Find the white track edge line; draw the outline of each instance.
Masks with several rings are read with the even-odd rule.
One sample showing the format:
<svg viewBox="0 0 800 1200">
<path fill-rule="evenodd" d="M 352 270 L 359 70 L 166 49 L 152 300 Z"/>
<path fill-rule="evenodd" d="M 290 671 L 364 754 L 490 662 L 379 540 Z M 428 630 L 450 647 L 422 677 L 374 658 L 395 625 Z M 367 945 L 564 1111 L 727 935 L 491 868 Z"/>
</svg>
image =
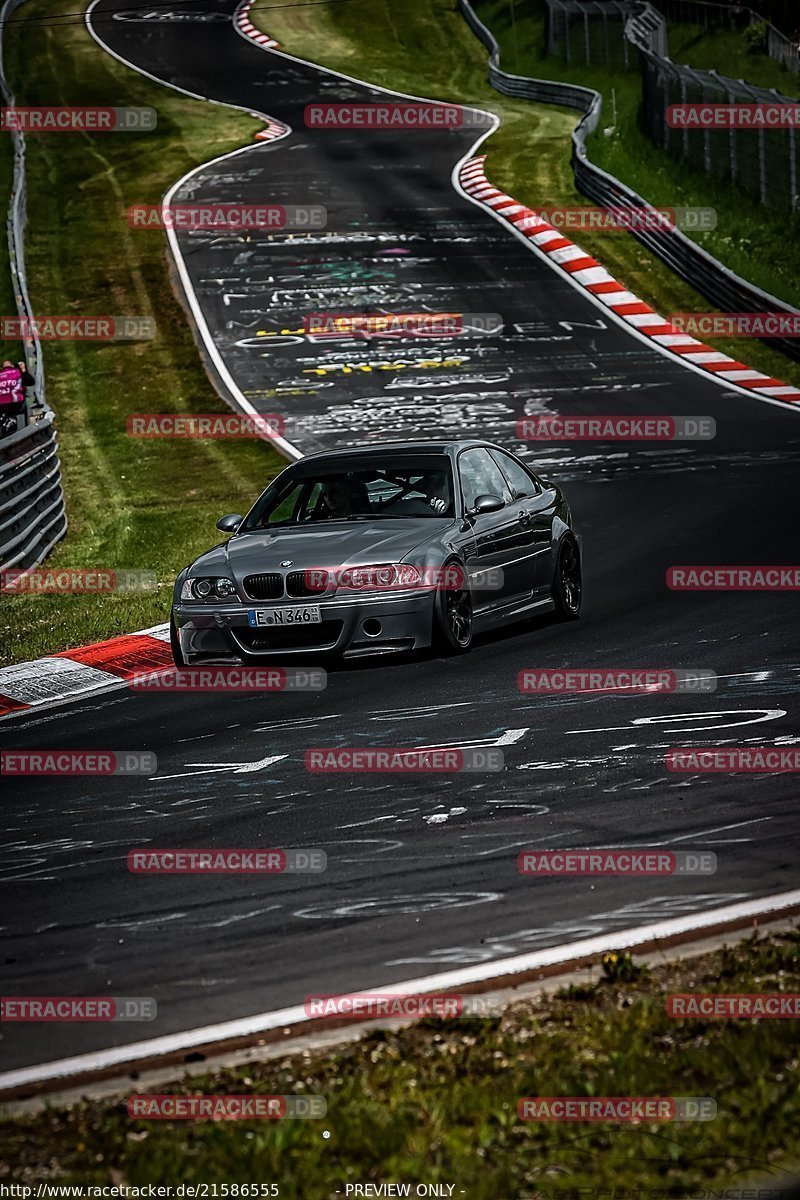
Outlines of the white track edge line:
<svg viewBox="0 0 800 1200">
<path fill-rule="evenodd" d="M 704 379 L 715 381 L 712 374 L 697 367 L 640 332 L 602 303 L 577 280 L 558 266 L 511 222 L 464 190 L 460 180 L 461 172 L 467 162 L 474 158 L 481 144 L 500 127 L 500 117 L 488 110 L 460 104 L 464 108 L 491 118 L 491 127 L 480 135 L 452 169 L 451 184 L 456 192 L 471 203 L 492 215 L 587 299 L 629 333 L 673 362 L 678 361 Z M 173 230 L 168 228 L 166 232 L 186 296 L 207 350 L 224 382 L 238 402 L 253 415 L 259 415 L 234 382 L 214 343 L 198 302 Z M 89 34 L 102 49 L 124 65 L 159 84 L 199 100 L 255 115 L 255 110 L 203 96 L 166 81 L 125 59 L 104 42 L 91 24 L 91 13 L 100 0 L 92 0 L 86 11 L 84 19 Z M 47 708 L 66 705 L 80 696 L 118 690 L 125 684 L 109 679 L 108 685 L 100 685 L 1 715 L 0 722 L 27 715 Z M 392 90 L 328 68 L 262 44 L 261 49 L 331 75 L 361 84 L 374 90 L 416 100 L 430 99 Z M 165 195 L 163 203 L 168 206 L 174 192 L 194 174 L 225 159 L 253 149 L 248 145 L 208 161 L 193 169 L 176 182 Z M 797 407 L 738 386 L 728 381 L 716 380 L 720 387 L 774 405 L 784 411 Z M 240 12 L 249 10 L 253 0 L 243 0 L 231 16 L 231 23 L 235 31 L 250 42 L 256 41 L 239 27 Z M 297 447 L 281 438 L 265 440 L 282 445 L 289 456 L 298 459 L 304 456 Z M 258 112 L 258 116 L 279 125 L 285 124 L 268 114 Z M 484 165 L 482 161 L 476 168 L 486 180 Z M 273 141 L 289 135 L 291 128 L 286 126 L 286 132 Z"/>
<path fill-rule="evenodd" d="M 253 405 L 247 400 L 234 380 L 214 341 L 194 290 L 174 229 L 168 225 L 166 229 L 167 238 L 187 300 L 205 348 L 225 386 L 240 409 L 256 418 L 260 415 Z M 126 59 L 110 47 L 94 29 L 91 22 L 91 14 L 100 0 L 93 0 L 85 12 L 85 24 L 94 41 L 106 52 L 129 68 L 159 84 L 195 99 L 244 112 L 285 128 L 284 133 L 263 145 L 271 145 L 289 135 L 293 130 L 270 115 L 241 105 L 216 100 L 195 93 L 159 78 Z M 260 148 L 253 145 L 248 145 L 209 160 L 190 170 L 168 189 L 162 201 L 163 205 L 168 207 L 175 192 L 194 175 L 228 158 Z M 282 449 L 285 455 L 295 461 L 303 457 L 303 452 L 285 438 L 262 435 L 261 440 Z M 231 17 L 233 28 L 237 28 L 235 21 L 238 8 Z"/>
<path fill-rule="evenodd" d="M 454 188 L 465 198 L 488 214 L 511 232 L 555 272 L 601 312 L 629 334 L 673 363 L 678 363 L 707 381 L 718 385 L 724 391 L 734 391 L 738 394 L 779 408 L 785 412 L 789 411 L 800 412 L 800 403 L 793 404 L 761 394 L 757 391 L 740 387 L 732 381 L 716 378 L 714 374 L 688 361 L 682 356 L 661 345 L 613 311 L 613 306 L 606 306 L 595 294 L 590 292 L 568 272 L 564 271 L 548 254 L 514 225 L 489 206 L 466 191 L 460 183 L 459 171 L 471 156 L 466 154 L 453 169 L 452 180 Z M 475 148 L 496 130 L 496 126 L 482 136 Z M 620 282 L 612 275 L 614 282 Z"/>
<path fill-rule="evenodd" d="M 622 948 L 714 927 L 720 924 L 774 913 L 800 904 L 800 889 L 797 889 L 642 926 L 610 931 L 595 937 L 472 966 L 372 988 L 354 995 L 428 993 L 482 982 L 550 966 L 599 953 L 611 945 Z M 313 1029 L 314 1019 L 307 1016 L 304 1006 L 297 1005 L 168 1035 L 11 1071 L 0 1074 L 0 1092 L 50 1081 L 67 1080 L 73 1076 L 99 1071 L 157 1056 L 172 1054 L 199 1046 L 250 1036 L 299 1022 L 307 1023 L 308 1029 Z"/>
<path fill-rule="evenodd" d="M 212 338 L 193 289 L 174 230 L 168 227 L 166 232 L 186 296 L 206 348 L 218 372 L 237 402 L 252 415 L 259 415 L 234 382 Z M 285 127 L 285 133 L 266 144 L 272 145 L 294 131 L 277 118 L 249 107 L 214 99 L 190 91 L 156 76 L 126 59 L 110 47 L 91 24 L 91 14 L 100 0 L 92 0 L 85 14 L 85 23 L 91 36 L 102 49 L 127 67 L 161 85 L 199 100 L 238 110 Z M 239 22 L 240 14 L 251 7 L 252 0 L 242 0 L 231 15 L 231 24 L 237 34 L 263 51 L 301 64 L 314 70 L 359 84 L 369 89 L 393 96 L 424 102 L 431 102 L 431 98 L 393 90 L 334 70 L 258 42 L 241 28 Z M 174 192 L 195 174 L 225 159 L 255 149 L 251 144 L 208 161 L 188 172 L 171 187 L 165 195 L 163 203 L 168 206 Z M 281 445 L 289 456 L 296 460 L 303 457 L 303 452 L 283 438 L 264 438 L 271 444 Z M 490 117 L 495 123 L 490 133 L 500 125 L 499 119 L 489 111 L 460 103 L 461 109 Z M 479 137 L 466 157 L 470 157 L 483 139 Z"/>
<path fill-rule="evenodd" d="M 530 241 L 500 214 L 465 191 L 459 177 L 461 168 L 474 157 L 481 144 L 496 131 L 502 123 L 499 117 L 490 110 L 449 100 L 463 109 L 482 114 L 492 120 L 492 126 L 477 137 L 471 148 L 456 164 L 451 174 L 451 184 L 457 193 L 490 214 L 530 247 Z M 682 363 L 681 356 L 660 345 L 602 305 L 594 294 L 589 292 L 568 273 L 564 271 L 537 247 L 533 245 L 533 250 L 555 271 L 601 311 L 612 317 L 617 325 L 646 345 L 655 350 L 674 363 Z M 430 102 L 431 98 L 393 90 L 338 71 L 274 48 L 261 47 L 269 53 L 298 62 L 322 72 L 360 84 L 377 91 L 419 101 Z M 784 411 L 791 410 L 800 411 L 800 406 L 766 396 L 749 389 L 742 388 L 730 381 L 715 380 L 723 391 L 729 391 L 770 404 Z M 713 374 L 684 361 L 684 366 L 702 378 L 715 382 Z M 243 5 L 252 6 L 252 0 L 243 0 Z M 241 37 L 248 37 L 243 31 L 239 30 Z M 486 177 L 487 186 L 494 187 Z M 509 197 L 515 204 L 521 202 Z M 495 191 L 503 195 L 502 188 Z"/>
<path fill-rule="evenodd" d="M 478 136 L 470 148 L 455 165 L 451 173 L 451 185 L 457 193 L 477 207 L 488 213 L 510 231 L 553 270 L 591 303 L 602 312 L 612 318 L 615 323 L 629 334 L 673 363 L 680 363 L 688 370 L 693 372 L 701 378 L 716 384 L 724 391 L 734 391 L 738 394 L 776 407 L 784 411 L 800 411 L 800 405 L 793 405 L 779 399 L 760 394 L 756 391 L 739 387 L 735 382 L 716 379 L 714 374 L 683 360 L 682 356 L 674 353 L 668 347 L 660 345 L 616 314 L 568 273 L 564 271 L 510 222 L 491 208 L 466 192 L 460 181 L 460 173 L 465 164 L 476 156 L 477 151 L 485 140 L 495 133 L 502 123 L 499 117 L 490 110 L 458 103 L 462 109 L 478 113 L 492 120 L 490 128 Z M 430 103 L 431 98 L 393 90 L 321 65 L 273 47 L 260 46 L 266 53 L 297 62 L 323 73 L 347 80 L 386 94 Z M 184 90 L 157 78 L 128 62 L 105 45 L 100 38 L 93 30 L 89 22 L 90 12 L 100 0 L 93 0 L 86 12 L 86 21 L 91 34 L 100 45 L 115 57 L 133 69 L 164 85 L 180 91 Z M 240 28 L 236 19 L 241 10 L 252 7 L 251 0 L 243 0 L 234 12 L 232 18 L 233 27 L 242 37 L 250 41 L 255 41 Z M 225 102 L 210 100 L 209 102 L 225 105 Z M 170 190 L 170 196 L 183 179 Z M 480 163 L 480 168 L 485 176 L 484 164 Z M 234 105 L 226 105 L 235 108 L 241 107 Z M 209 99 L 198 95 L 199 99 Z M 253 111 L 242 108 L 242 111 Z"/>
</svg>

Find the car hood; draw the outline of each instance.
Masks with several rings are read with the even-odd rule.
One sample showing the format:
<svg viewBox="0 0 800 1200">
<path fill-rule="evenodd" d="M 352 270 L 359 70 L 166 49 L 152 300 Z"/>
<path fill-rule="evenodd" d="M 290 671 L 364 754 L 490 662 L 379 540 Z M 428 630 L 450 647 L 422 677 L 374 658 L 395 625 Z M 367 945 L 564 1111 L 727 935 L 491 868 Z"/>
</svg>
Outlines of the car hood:
<svg viewBox="0 0 800 1200">
<path fill-rule="evenodd" d="M 291 569 L 337 568 L 404 561 L 417 547 L 437 541 L 454 523 L 452 518 L 424 518 L 424 519 L 335 522 L 326 523 L 325 527 L 282 528 L 239 534 L 201 556 L 192 564 L 191 574 L 230 573 L 237 582 L 249 573 L 279 570 L 282 563 L 291 560 Z"/>
</svg>

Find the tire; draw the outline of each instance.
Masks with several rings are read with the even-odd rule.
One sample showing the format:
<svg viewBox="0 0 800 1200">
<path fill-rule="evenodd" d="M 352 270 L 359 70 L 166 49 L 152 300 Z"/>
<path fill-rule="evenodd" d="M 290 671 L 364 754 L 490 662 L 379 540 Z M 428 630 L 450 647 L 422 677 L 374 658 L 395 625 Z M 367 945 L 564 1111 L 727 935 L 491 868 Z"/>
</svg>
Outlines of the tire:
<svg viewBox="0 0 800 1200">
<path fill-rule="evenodd" d="M 451 562 L 444 565 L 443 574 L 456 569 L 459 573 L 461 585 L 454 587 L 438 587 L 434 599 L 432 644 L 439 652 L 449 655 L 467 654 L 471 648 L 473 640 L 473 611 L 471 594 L 463 566 L 457 562 Z"/>
<path fill-rule="evenodd" d="M 552 592 L 556 615 L 559 620 L 576 620 L 580 615 L 582 600 L 582 568 L 579 548 L 575 538 L 570 534 L 566 534 L 560 542 L 553 581 Z"/>
<path fill-rule="evenodd" d="M 170 644 L 174 665 L 178 668 L 183 668 L 187 665 L 183 655 L 177 630 L 173 611 L 170 616 Z"/>
</svg>

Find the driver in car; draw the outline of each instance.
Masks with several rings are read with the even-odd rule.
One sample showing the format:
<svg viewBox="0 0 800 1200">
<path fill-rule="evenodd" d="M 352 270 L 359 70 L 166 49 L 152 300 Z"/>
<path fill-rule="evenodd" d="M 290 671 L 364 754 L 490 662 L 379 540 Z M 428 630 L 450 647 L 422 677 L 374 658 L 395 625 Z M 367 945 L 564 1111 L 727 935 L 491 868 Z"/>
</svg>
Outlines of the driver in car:
<svg viewBox="0 0 800 1200">
<path fill-rule="evenodd" d="M 358 481 L 335 478 L 323 484 L 322 496 L 329 515 L 334 518 L 345 518 L 357 515 L 367 515 L 369 511 L 369 501 L 366 487 Z"/>
<path fill-rule="evenodd" d="M 449 492 L 447 475 L 443 470 L 430 473 L 427 484 L 427 501 L 435 513 L 445 514 L 449 504 Z"/>
</svg>

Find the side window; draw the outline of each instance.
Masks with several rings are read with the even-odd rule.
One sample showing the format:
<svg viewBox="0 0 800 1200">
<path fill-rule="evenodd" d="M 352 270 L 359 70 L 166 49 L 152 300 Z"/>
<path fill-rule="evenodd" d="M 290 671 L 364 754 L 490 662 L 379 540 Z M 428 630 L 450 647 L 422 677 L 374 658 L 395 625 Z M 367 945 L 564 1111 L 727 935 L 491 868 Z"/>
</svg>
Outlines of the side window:
<svg viewBox="0 0 800 1200">
<path fill-rule="evenodd" d="M 505 452 L 492 450 L 492 455 L 499 464 L 510 484 L 516 498 L 531 497 L 538 494 L 540 489 L 522 465 Z"/>
<path fill-rule="evenodd" d="M 465 506 L 468 510 L 473 507 L 478 495 L 491 494 L 499 496 L 508 504 L 512 497 L 501 472 L 486 449 L 476 448 L 463 452 L 459 459 L 459 471 Z"/>
<path fill-rule="evenodd" d="M 306 495 L 297 515 L 298 522 L 304 522 L 310 519 L 320 505 L 322 500 L 322 486 L 320 482 L 316 481 L 311 486 Z"/>
<path fill-rule="evenodd" d="M 268 521 L 269 525 L 290 522 L 301 493 L 305 485 L 302 483 L 298 483 L 289 491 L 272 512 L 269 517 Z"/>
</svg>

